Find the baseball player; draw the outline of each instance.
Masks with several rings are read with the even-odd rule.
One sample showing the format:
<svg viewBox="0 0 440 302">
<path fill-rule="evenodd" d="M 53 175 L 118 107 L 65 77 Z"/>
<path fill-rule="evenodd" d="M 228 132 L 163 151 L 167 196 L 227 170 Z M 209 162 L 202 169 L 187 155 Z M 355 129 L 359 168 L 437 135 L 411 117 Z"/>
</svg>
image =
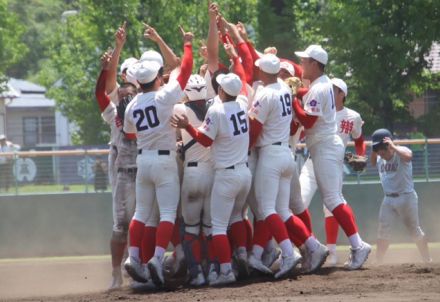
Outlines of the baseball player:
<svg viewBox="0 0 440 302">
<path fill-rule="evenodd" d="M 426 263 L 432 262 L 429 251 L 426 237 L 419 224 L 418 205 L 418 196 L 414 189 L 414 185 L 412 177 L 412 151 L 407 147 L 395 145 L 392 139 L 392 134 L 386 129 L 377 129 L 372 136 L 372 145 L 371 164 L 377 166 L 384 193 L 384 198 L 380 208 L 376 259 L 381 264 L 388 248 L 391 228 L 394 223 L 396 217 L 400 217 L 413 238 L 422 257 L 422 260 Z"/>
<path fill-rule="evenodd" d="M 185 225 L 185 234 L 183 240 L 185 255 L 188 264 L 190 277 L 189 284 L 195 286 L 205 285 L 206 281 L 201 266 L 201 243 L 199 237 L 201 229 L 205 237 L 211 236 L 210 195 L 214 177 L 214 171 L 210 153 L 210 149 L 204 147 L 191 137 L 189 133 L 185 131 L 181 131 L 182 143 L 183 164 L 184 168 L 181 192 L 181 202 L 183 218 Z M 174 110 L 174 114 L 187 116 L 189 123 L 195 127 L 201 126 L 206 114 L 208 107 L 206 103 L 207 87 L 205 80 L 199 75 L 193 74 L 189 79 L 184 91 L 188 100 L 184 103 L 175 105 Z"/>
<path fill-rule="evenodd" d="M 356 152 L 359 155 L 365 155 L 365 148 L 364 139 L 362 133 L 362 128 L 363 122 L 359 113 L 344 106 L 348 91 L 346 83 L 342 79 L 334 78 L 330 80 L 332 81 L 335 101 L 336 113 L 337 135 L 342 138 L 345 148 L 351 136 L 354 139 Z M 313 160 L 309 157 L 306 161 L 301 171 L 300 180 L 302 199 L 306 208 L 308 208 L 318 187 L 313 168 Z M 338 261 L 336 251 L 336 243 L 338 235 L 339 224 L 330 211 L 324 205 L 325 225 L 327 244 L 330 254 L 326 264 L 332 265 L 336 265 Z"/>
<path fill-rule="evenodd" d="M 255 193 L 259 210 L 263 216 L 266 224 L 282 251 L 282 259 L 280 270 L 275 274 L 275 278 L 285 277 L 301 260 L 301 256 L 294 251 L 291 239 L 307 246 L 311 256 L 308 262 L 311 271 L 321 266 L 327 257 L 327 249 L 323 246 L 313 237 L 299 218 L 293 216 L 289 208 L 290 184 L 295 167 L 294 161 L 289 146 L 290 127 L 292 119 L 292 110 L 291 106 L 292 94 L 290 89 L 278 76 L 280 68 L 280 60 L 274 54 L 266 54 L 254 63 L 259 69 L 259 77 L 265 86 L 257 92 L 250 111 L 251 125 L 251 146 L 256 142 L 259 152 L 255 175 Z M 270 271 L 261 263 L 261 255 L 252 254 L 249 260 L 249 264 L 256 269 L 266 272 Z"/>
<path fill-rule="evenodd" d="M 151 241 L 155 236 L 155 243 L 150 241 L 150 245 L 155 245 L 154 255 L 147 263 L 148 272 L 154 283 L 158 286 L 162 286 L 164 282 L 163 270 L 162 265 L 164 254 L 171 238 L 173 231 L 180 191 L 180 186 L 176 158 L 176 132 L 171 126 L 170 121 L 174 106 L 183 96 L 183 91 L 191 74 L 193 62 L 192 55 L 192 42 L 193 34 L 185 31 L 180 27 L 184 42 L 184 54 L 182 60 L 180 73 L 176 80 L 170 80 L 162 89 L 162 67 L 156 61 L 143 61 L 136 70 L 136 78 L 143 92 L 138 94 L 126 109 L 124 124 L 124 131 L 131 136 L 137 135 L 138 146 L 136 186 L 136 207 L 134 216 L 130 224 L 129 232 L 130 236 L 129 255 L 125 264 L 128 273 L 136 280 L 140 282 L 148 282 L 148 277 L 140 261 L 139 251 L 144 232 L 151 233 Z M 160 217 L 160 222 L 155 233 L 156 225 L 150 226 L 145 223 L 158 213 Z"/>
<path fill-rule="evenodd" d="M 332 213 L 343 229 L 349 239 L 351 247 L 350 257 L 345 266 L 349 269 L 359 269 L 367 259 L 372 247 L 362 240 L 359 234 L 354 215 L 351 208 L 346 202 L 342 194 L 342 180 L 344 152 L 345 148 L 341 138 L 337 134 L 335 97 L 332 83 L 325 73 L 325 66 L 328 61 L 328 54 L 320 45 L 311 45 L 304 51 L 295 52 L 301 59 L 301 63 L 303 70 L 303 78 L 310 80 L 311 84 L 310 89 L 303 97 L 304 109 L 295 99 L 293 106 L 297 117 L 305 129 L 306 145 L 309 150 L 313 160 L 315 176 L 324 204 Z"/>
<path fill-rule="evenodd" d="M 109 96 L 105 92 L 105 85 L 109 68 L 111 55 L 105 53 L 102 58 L 102 63 L 103 67 L 96 86 L 95 94 L 102 114 L 102 118 L 111 126 L 112 148 L 117 151 L 117 155 L 114 159 L 114 165 L 118 174 L 113 175 L 114 184 L 113 191 L 113 222 L 114 220 L 111 242 L 112 268 L 113 266 L 111 289 L 119 288 L 123 283 L 121 271 L 121 266 L 124 253 L 127 243 L 128 225 L 134 212 L 135 202 L 136 150 L 137 150 L 136 141 L 127 139 L 122 132 L 122 125 L 125 107 L 136 93 L 136 87 L 130 84 L 124 84 L 119 95 L 123 98 L 118 101 L 120 105 L 116 106 L 110 100 Z"/>
<path fill-rule="evenodd" d="M 230 73 L 226 75 L 219 75 L 216 79 L 219 84 L 219 97 L 223 103 L 215 103 L 209 108 L 202 126 L 195 130 L 189 122 L 187 116 L 174 116 L 175 127 L 184 128 L 200 143 L 206 147 L 211 145 L 212 157 L 214 162 L 215 174 L 211 197 L 212 237 L 213 243 L 220 266 L 220 271 L 217 279 L 210 281 L 210 285 L 219 285 L 235 282 L 236 278 L 232 270 L 230 248 L 227 232 L 228 225 L 232 225 L 243 220 L 242 211 L 251 183 L 251 175 L 247 165 L 247 155 L 249 143 L 247 108 L 247 98 L 239 94 L 245 86 L 236 74 Z M 235 62 L 239 63 L 238 56 Z"/>
</svg>

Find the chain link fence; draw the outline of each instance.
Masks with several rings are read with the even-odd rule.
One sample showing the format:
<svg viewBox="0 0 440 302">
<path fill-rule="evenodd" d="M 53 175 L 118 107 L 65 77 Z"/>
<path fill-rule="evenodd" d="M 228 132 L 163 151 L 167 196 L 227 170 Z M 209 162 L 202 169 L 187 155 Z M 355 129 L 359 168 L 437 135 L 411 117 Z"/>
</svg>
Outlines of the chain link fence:
<svg viewBox="0 0 440 302">
<path fill-rule="evenodd" d="M 111 192 L 108 176 L 108 146 L 99 147 L 68 147 L 61 149 L 24 151 L 5 153 L 0 153 L 0 195 L 40 194 L 55 193 L 88 193 Z M 409 146 L 413 151 L 413 174 L 415 181 L 428 181 L 440 180 L 440 139 L 428 139 L 424 140 L 395 140 L 397 144 Z M 344 167 L 345 183 L 366 183 L 379 181 L 377 169 L 369 164 L 364 172 L 359 174 L 350 170 L 348 166 Z M 296 150 L 296 159 L 300 169 L 307 158 L 308 154 L 304 144 L 298 144 Z M 353 144 L 349 144 L 347 151 L 354 151 Z M 367 157 L 370 153 L 372 148 L 367 148 Z"/>
</svg>

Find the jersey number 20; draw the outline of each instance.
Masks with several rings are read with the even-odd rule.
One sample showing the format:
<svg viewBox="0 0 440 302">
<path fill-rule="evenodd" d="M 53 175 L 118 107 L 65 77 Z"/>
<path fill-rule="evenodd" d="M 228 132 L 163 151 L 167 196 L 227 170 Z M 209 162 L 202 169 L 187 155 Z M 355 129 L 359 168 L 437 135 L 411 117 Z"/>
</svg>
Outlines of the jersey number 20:
<svg viewBox="0 0 440 302">
<path fill-rule="evenodd" d="M 241 111 L 236 114 L 232 114 L 230 118 L 231 122 L 232 121 L 234 129 L 233 135 L 236 136 L 242 134 L 240 133 L 245 133 L 248 131 L 248 127 L 247 122 L 245 116 L 245 112 L 243 111 Z"/>
<path fill-rule="evenodd" d="M 149 106 L 142 110 L 140 109 L 133 111 L 133 116 L 135 119 L 139 117 L 138 121 L 137 119 L 136 125 L 137 131 L 143 131 L 148 129 L 151 128 L 157 127 L 160 123 L 157 115 L 157 111 L 155 106 Z M 144 121 L 145 119 L 147 124 L 143 125 L 142 125 Z"/>
</svg>

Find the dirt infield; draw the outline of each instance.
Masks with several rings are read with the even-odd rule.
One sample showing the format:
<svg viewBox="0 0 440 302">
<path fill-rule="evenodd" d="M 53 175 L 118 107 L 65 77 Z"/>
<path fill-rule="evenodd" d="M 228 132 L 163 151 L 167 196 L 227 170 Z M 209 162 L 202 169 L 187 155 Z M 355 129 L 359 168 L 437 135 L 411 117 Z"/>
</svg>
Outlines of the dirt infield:
<svg viewBox="0 0 440 302">
<path fill-rule="evenodd" d="M 251 281 L 241 282 L 226 288 L 212 288 L 192 289 L 175 284 L 159 292 L 134 292 L 126 286 L 121 290 L 109 293 L 105 291 L 110 279 L 109 256 L 101 257 L 18 260 L 0 260 L 0 301 L 70 301 L 74 302 L 99 301 L 139 301 L 143 300 L 154 301 L 268 301 L 351 301 L 355 299 L 365 301 L 440 301 L 440 244 L 431 249 L 435 262 L 430 265 L 421 264 L 418 260 L 416 250 L 409 245 L 394 247 L 389 251 L 386 259 L 388 264 L 376 267 L 371 258 L 363 270 L 351 272 L 344 270 L 341 265 L 335 268 L 323 267 L 319 273 L 312 275 L 298 275 L 282 281 L 275 281 L 269 278 L 256 278 Z M 341 259 L 345 259 L 346 251 L 339 251 Z"/>
</svg>

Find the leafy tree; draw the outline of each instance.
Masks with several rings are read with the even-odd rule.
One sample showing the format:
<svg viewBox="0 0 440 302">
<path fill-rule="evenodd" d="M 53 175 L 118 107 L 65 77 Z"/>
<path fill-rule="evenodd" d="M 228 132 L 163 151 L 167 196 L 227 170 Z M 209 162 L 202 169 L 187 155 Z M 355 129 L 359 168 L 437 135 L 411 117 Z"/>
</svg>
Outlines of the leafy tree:
<svg viewBox="0 0 440 302">
<path fill-rule="evenodd" d="M 0 0 L 0 73 L 0 83 L 6 83 L 6 77 L 5 72 L 8 67 L 19 61 L 26 53 L 28 49 L 25 44 L 20 41 L 20 39 L 24 31 L 24 28 L 18 21 L 17 15 L 9 10 L 9 2 L 6 0 Z M 0 91 L 3 89 L 0 86 Z"/>
<path fill-rule="evenodd" d="M 397 123 L 409 120 L 407 105 L 411 99 L 410 86 L 418 85 L 423 81 L 422 72 L 428 65 L 424 58 L 429 51 L 433 42 L 440 38 L 440 6 L 438 1 L 432 0 L 391 0 L 347 1 L 343 2 L 334 0 L 324 2 L 315 0 L 298 2 L 303 9 L 296 11 L 299 18 L 306 20 L 302 25 L 303 37 L 305 41 L 322 44 L 329 52 L 330 63 L 329 72 L 348 81 L 351 95 L 349 99 L 354 100 L 359 110 L 367 121 L 366 126 L 368 132 L 377 127 L 387 127 L 392 130 Z"/>
</svg>

